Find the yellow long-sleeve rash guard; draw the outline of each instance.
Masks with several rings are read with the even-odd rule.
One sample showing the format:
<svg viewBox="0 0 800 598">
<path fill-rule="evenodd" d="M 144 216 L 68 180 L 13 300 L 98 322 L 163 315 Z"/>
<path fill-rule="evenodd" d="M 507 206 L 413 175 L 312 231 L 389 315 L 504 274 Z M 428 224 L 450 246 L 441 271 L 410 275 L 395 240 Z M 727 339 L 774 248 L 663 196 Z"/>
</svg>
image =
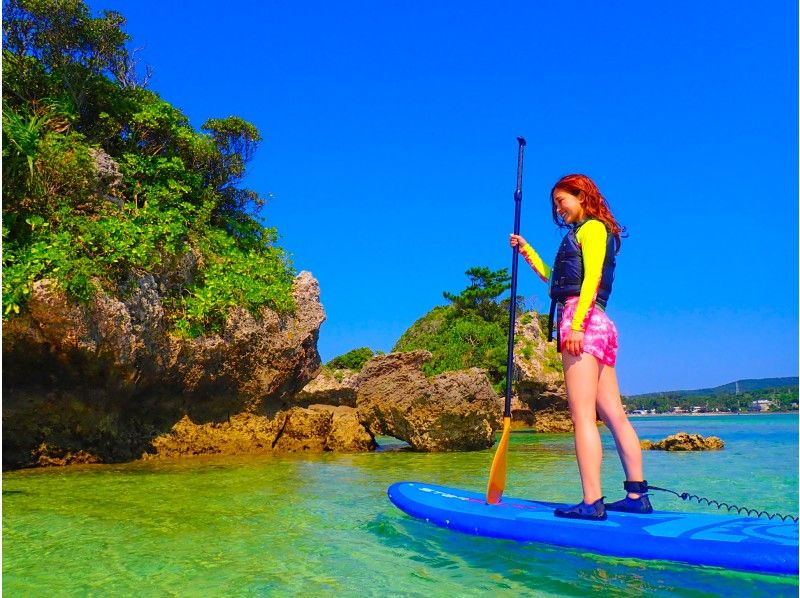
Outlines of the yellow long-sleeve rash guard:
<svg viewBox="0 0 800 598">
<path fill-rule="evenodd" d="M 581 249 L 584 272 L 579 298 L 572 324 L 571 329 L 577 331 L 584 331 L 586 316 L 594 306 L 602 274 L 602 267 L 605 259 L 607 239 L 608 234 L 604 224 L 597 220 L 589 220 L 579 228 L 575 236 Z M 545 283 L 549 283 L 552 270 L 542 259 L 530 244 L 526 244 L 519 250 L 526 261 Z"/>
</svg>

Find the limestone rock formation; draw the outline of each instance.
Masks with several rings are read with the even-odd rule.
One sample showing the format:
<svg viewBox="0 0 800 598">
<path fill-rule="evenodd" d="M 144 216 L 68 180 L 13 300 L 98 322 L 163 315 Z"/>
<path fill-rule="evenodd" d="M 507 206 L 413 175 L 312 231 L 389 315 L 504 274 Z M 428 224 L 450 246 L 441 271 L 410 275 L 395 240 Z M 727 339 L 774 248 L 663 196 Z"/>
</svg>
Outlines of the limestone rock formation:
<svg viewBox="0 0 800 598">
<path fill-rule="evenodd" d="M 83 450 L 79 450 L 74 453 L 69 451 L 65 451 L 58 449 L 53 449 L 42 443 L 32 451 L 35 464 L 41 467 L 60 466 L 76 464 L 83 464 L 98 463 L 99 459 L 94 455 Z"/>
<path fill-rule="evenodd" d="M 155 453 L 143 453 L 144 459 L 215 454 L 260 454 L 278 452 L 324 451 L 328 450 L 347 451 L 367 451 L 375 448 L 375 440 L 359 422 L 354 409 L 349 407 L 314 406 L 308 409 L 296 407 L 278 413 L 274 418 L 250 413 L 240 413 L 223 422 L 193 423 L 187 415 L 174 425 L 170 431 L 155 438 L 151 443 Z"/>
<path fill-rule="evenodd" d="M 180 277 L 191 277 L 199 256 L 190 255 L 168 273 L 132 273 L 114 294 L 103 290 L 87 305 L 72 303 L 50 280 L 40 280 L 34 286 L 27 313 L 3 323 L 3 468 L 34 465 L 43 455 L 36 452 L 43 443 L 54 457 L 83 450 L 103 462 L 130 460 L 148 450 L 150 440 L 168 431 L 185 416 L 197 424 L 224 422 L 240 412 L 274 417 L 292 395 L 312 379 L 321 364 L 316 345 L 321 323 L 325 320 L 317 281 L 305 271 L 294 280 L 295 315 L 280 315 L 264 307 L 255 317 L 242 309 L 232 309 L 220 335 L 188 339 L 169 335 L 161 294 Z"/>
<path fill-rule="evenodd" d="M 477 368 L 444 373 L 429 379 L 422 373 L 421 366 L 432 357 L 428 351 L 413 351 L 404 353 L 391 353 L 374 357 L 366 364 L 358 376 L 357 389 L 357 409 L 362 423 L 374 434 L 388 435 L 406 441 L 417 451 L 474 450 L 483 449 L 493 446 L 495 432 L 499 426 L 499 415 L 497 397 L 490 385 L 484 371 Z"/>
<path fill-rule="evenodd" d="M 119 192 L 119 188 L 123 180 L 123 176 L 116 161 L 110 155 L 100 148 L 90 148 L 89 153 L 94 163 L 96 183 L 96 193 L 121 208 L 123 207 L 124 201 Z"/>
<path fill-rule="evenodd" d="M 448 409 L 452 409 L 456 420 L 464 413 L 480 413 L 479 417 L 491 422 L 490 427 L 497 430 L 501 424 L 504 400 L 492 391 L 482 369 L 446 373 L 431 379 L 425 378 L 421 368 L 430 357 L 428 351 L 412 351 L 373 357 L 358 375 L 349 370 L 324 370 L 293 398 L 296 405 L 319 403 L 356 405 L 361 419 L 374 435 L 384 434 L 405 440 L 418 450 L 458 450 L 492 445 L 491 435 L 484 436 L 484 427 L 473 422 L 466 426 L 472 430 L 462 438 L 453 426 L 450 440 L 445 433 L 432 433 L 435 417 L 445 417 Z M 533 428 L 536 432 L 549 433 L 571 432 L 573 427 L 569 414 L 559 356 L 553 343 L 548 343 L 541 323 L 543 319 L 535 312 L 528 312 L 517 319 L 514 361 L 514 394 L 512 398 L 512 428 Z M 464 397 L 481 396 L 483 401 L 465 407 Z M 430 398 L 438 394 L 443 397 L 438 401 Z"/>
<path fill-rule="evenodd" d="M 521 400 L 516 392 L 511 398 L 512 429 L 530 429 L 535 427 L 536 419 L 536 415 L 527 403 Z M 501 412 L 504 412 L 505 400 L 504 396 L 498 396 L 498 407 Z"/>
<path fill-rule="evenodd" d="M 698 434 L 689 434 L 684 432 L 680 432 L 674 435 L 671 435 L 659 441 L 655 442 L 648 440 L 640 440 L 642 450 L 688 451 L 719 450 L 724 449 L 724 443 L 719 437 L 713 436 L 704 437 Z"/>
<path fill-rule="evenodd" d="M 514 375 L 516 394 L 520 406 L 516 410 L 512 401 L 512 425 L 529 427 L 540 433 L 570 432 L 573 428 L 569 413 L 563 376 L 560 370 L 560 357 L 553 342 L 548 343 L 538 315 L 534 312 L 528 312 L 520 317 L 517 323 L 515 332 Z"/>
<path fill-rule="evenodd" d="M 356 391 L 358 380 L 358 372 L 346 369 L 331 370 L 324 366 L 319 372 L 317 376 L 312 380 L 299 392 L 292 399 L 293 403 L 300 405 L 322 404 L 356 406 Z"/>
<path fill-rule="evenodd" d="M 357 409 L 345 406 L 311 405 L 308 410 L 322 411 L 331 414 L 330 428 L 327 433 L 325 449 L 342 452 L 368 451 L 376 449 L 376 444 L 373 434 L 363 426 L 359 419 Z"/>
</svg>

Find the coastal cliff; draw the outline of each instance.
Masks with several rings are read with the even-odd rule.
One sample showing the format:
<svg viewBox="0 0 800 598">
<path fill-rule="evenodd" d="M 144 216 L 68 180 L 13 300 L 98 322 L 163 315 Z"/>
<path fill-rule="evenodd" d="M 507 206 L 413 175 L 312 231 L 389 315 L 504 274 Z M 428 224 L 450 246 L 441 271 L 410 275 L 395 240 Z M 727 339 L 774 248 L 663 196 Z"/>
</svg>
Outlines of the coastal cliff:
<svg viewBox="0 0 800 598">
<path fill-rule="evenodd" d="M 264 306 L 254 315 L 243 309 L 232 308 L 219 334 L 190 338 L 174 334 L 166 324 L 163 293 L 179 278 L 186 284 L 194 275 L 191 256 L 179 261 L 183 268 L 161 273 L 138 272 L 126 278 L 114 292 L 102 291 L 88 305 L 72 301 L 48 279 L 35 282 L 26 311 L 3 326 L 3 393 L 4 468 L 91 462 L 108 462 L 212 454 L 246 454 L 299 451 L 366 451 L 376 448 L 375 435 L 388 435 L 407 441 L 413 449 L 427 451 L 484 449 L 492 446 L 502 416 L 503 400 L 492 387 L 486 369 L 472 367 L 432 375 L 425 370 L 433 354 L 420 350 L 373 356 L 360 371 L 322 369 L 317 348 L 319 329 L 325 318 L 317 281 L 306 271 L 295 277 L 292 289 L 295 312 L 282 315 Z M 532 428 L 539 432 L 565 432 L 571 429 L 564 389 L 552 346 L 546 344 L 537 313 L 528 313 L 519 319 L 516 332 L 512 416 L 515 427 Z"/>
<path fill-rule="evenodd" d="M 146 86 L 121 14 L 109 10 L 95 16 L 83 1 L 71 2 L 15 2 L 4 12 L 2 209 L 3 263 L 3 467 L 7 468 L 80 462 L 114 462 L 138 458 L 143 454 L 187 453 L 223 451 L 236 444 L 221 437 L 252 437 L 254 448 L 305 450 L 305 446 L 342 446 L 341 424 L 354 420 L 349 414 L 290 410 L 286 401 L 318 371 L 317 339 L 324 316 L 317 283 L 308 272 L 298 275 L 278 240 L 279 234 L 260 213 L 270 197 L 243 186 L 247 168 L 263 138 L 255 126 L 240 116 L 210 117 L 197 129 L 185 114 Z M 197 447 L 181 444 L 196 425 Z"/>
<path fill-rule="evenodd" d="M 7 321 L 3 327 L 3 466 L 9 468 L 73 460 L 112 462 L 134 459 L 152 450 L 152 441 L 186 418 L 197 425 L 228 423 L 232 415 L 247 414 L 274 420 L 293 394 L 313 378 L 320 366 L 317 344 L 320 324 L 325 320 L 317 282 L 307 271 L 297 276 L 292 289 L 297 310 L 291 315 L 276 313 L 264 306 L 255 316 L 242 309 L 232 309 L 220 334 L 187 339 L 171 334 L 165 324 L 161 293 L 165 279 L 145 272 L 127 280 L 119 297 L 102 291 L 88 306 L 72 302 L 46 279 L 35 283 L 27 313 Z"/>
<path fill-rule="evenodd" d="M 487 280 L 502 280 L 502 271 L 498 273 L 487 272 L 482 269 L 473 269 L 467 272 L 476 282 L 463 292 L 452 305 L 436 307 L 420 318 L 402 334 L 393 351 L 430 350 L 434 357 L 422 367 L 425 373 L 431 375 L 472 367 L 482 368 L 498 396 L 500 415 L 503 409 L 506 371 L 508 322 L 507 307 L 488 301 L 485 295 L 477 306 L 464 307 L 465 303 L 480 293 L 474 289 L 492 286 L 485 291 L 490 295 L 500 292 L 503 287 L 489 284 Z M 547 320 L 534 310 L 518 314 L 515 327 L 515 340 L 512 379 L 512 427 L 532 429 L 541 433 L 570 432 L 573 428 L 569 414 L 560 358 L 553 342 L 548 342 L 543 328 Z"/>
</svg>

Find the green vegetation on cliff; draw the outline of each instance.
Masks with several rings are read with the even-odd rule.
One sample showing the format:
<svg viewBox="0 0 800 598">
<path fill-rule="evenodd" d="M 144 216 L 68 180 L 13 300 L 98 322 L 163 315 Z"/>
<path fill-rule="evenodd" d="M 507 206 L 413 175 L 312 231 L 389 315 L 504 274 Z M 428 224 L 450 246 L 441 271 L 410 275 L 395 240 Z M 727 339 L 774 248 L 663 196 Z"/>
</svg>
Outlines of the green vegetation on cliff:
<svg viewBox="0 0 800 598">
<path fill-rule="evenodd" d="M 499 393 L 505 386 L 509 316 L 508 315 L 508 300 L 502 301 L 498 297 L 510 287 L 507 269 L 492 271 L 487 268 L 472 268 L 466 272 L 471 284 L 459 294 L 442 293 L 450 301 L 449 305 L 436 307 L 413 324 L 400 338 L 394 346 L 393 351 L 407 351 L 422 349 L 430 351 L 433 357 L 423 368 L 428 375 L 472 367 L 484 367 L 493 386 Z"/>
<path fill-rule="evenodd" d="M 177 332 L 191 336 L 219 331 L 231 306 L 241 306 L 253 311 L 264 305 L 282 313 L 293 310 L 292 281 L 294 272 L 283 250 L 276 245 L 277 230 L 262 225 L 257 217 L 265 199 L 241 185 L 246 166 L 262 138 L 253 125 L 238 117 L 207 120 L 199 132 L 191 126 L 187 117 L 142 84 L 121 16 L 112 10 L 93 18 L 82 0 L 9 0 L 3 3 L 3 93 L 2 97 L 3 151 L 3 319 L 24 311 L 35 281 L 47 278 L 55 281 L 74 300 L 88 302 L 100 287 L 113 294 L 129 274 L 136 271 L 161 273 L 174 269 L 184 256 L 195 264 L 191 277 L 167 289 L 164 304 Z"/>
</svg>

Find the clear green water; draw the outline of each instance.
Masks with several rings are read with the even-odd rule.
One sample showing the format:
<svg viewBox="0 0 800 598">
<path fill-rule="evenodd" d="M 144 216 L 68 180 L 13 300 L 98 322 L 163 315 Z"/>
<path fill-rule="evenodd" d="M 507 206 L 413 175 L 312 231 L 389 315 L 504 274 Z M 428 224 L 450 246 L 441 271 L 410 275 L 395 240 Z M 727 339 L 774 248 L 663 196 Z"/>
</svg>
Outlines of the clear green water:
<svg viewBox="0 0 800 598">
<path fill-rule="evenodd" d="M 494 450 L 471 453 L 420 454 L 387 449 L 376 453 L 204 459 L 10 472 L 3 475 L 3 593 L 7 596 L 589 596 L 798 596 L 798 580 L 654 562 L 604 557 L 565 549 L 466 536 L 411 519 L 393 507 L 386 497 L 386 487 L 397 480 L 416 480 L 483 490 Z M 676 431 L 718 435 L 727 442 L 725 451 L 710 453 L 645 452 L 646 473 L 652 484 L 795 515 L 798 509 L 798 420 L 796 415 L 637 418 L 633 423 L 643 438 L 659 439 Z M 512 434 L 506 494 L 557 501 L 578 501 L 580 492 L 570 435 L 536 435 L 522 432 Z M 606 495 L 620 496 L 621 470 L 609 435 L 604 431 Z M 653 499 L 657 509 L 680 510 L 702 509 L 658 492 Z"/>
</svg>

